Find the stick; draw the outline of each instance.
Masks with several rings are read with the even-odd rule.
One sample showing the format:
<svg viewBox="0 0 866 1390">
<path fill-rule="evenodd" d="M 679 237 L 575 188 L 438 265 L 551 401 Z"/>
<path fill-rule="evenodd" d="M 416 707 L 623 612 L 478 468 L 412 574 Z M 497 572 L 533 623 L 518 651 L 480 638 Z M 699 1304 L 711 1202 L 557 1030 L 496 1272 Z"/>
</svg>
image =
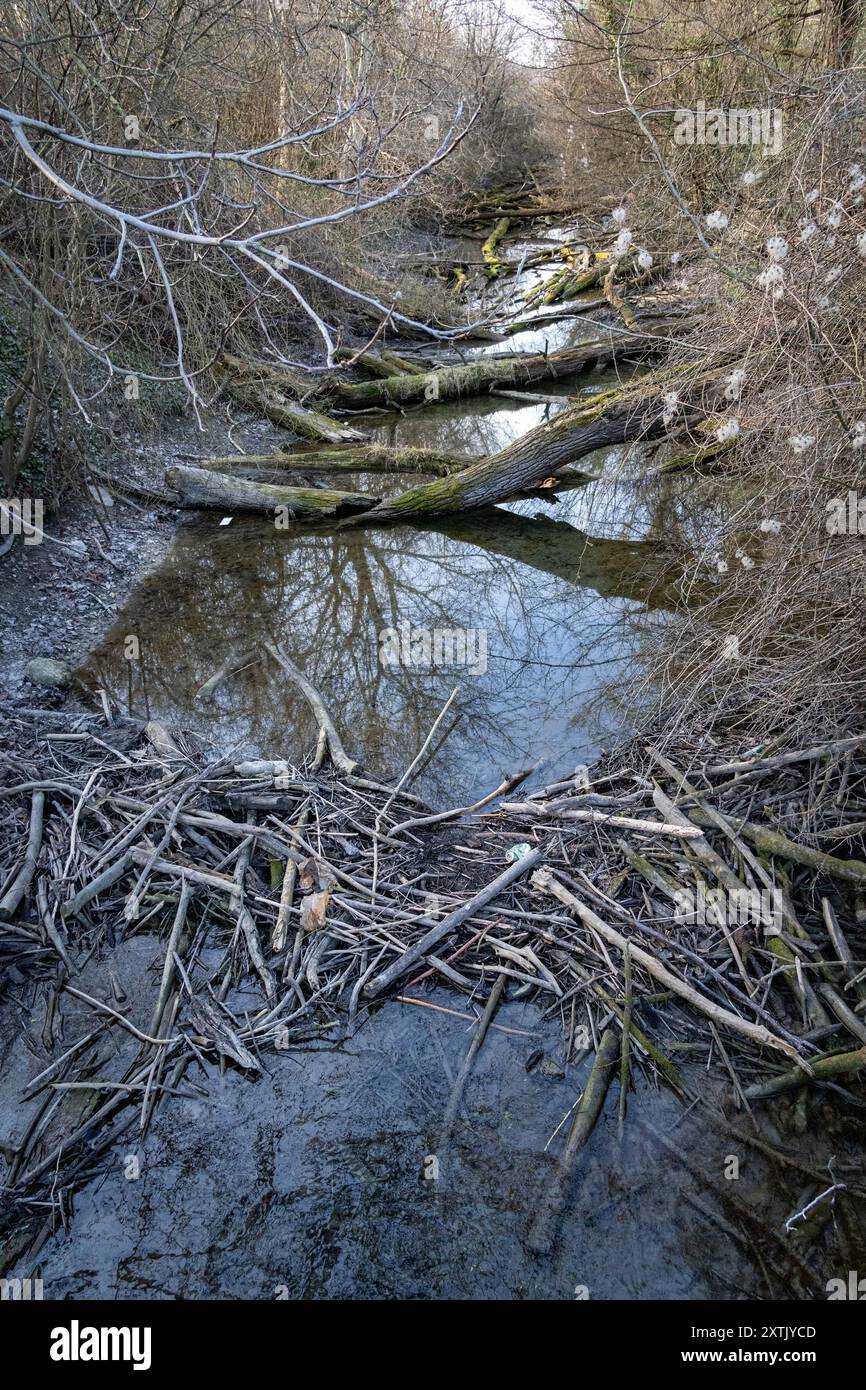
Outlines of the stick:
<svg viewBox="0 0 866 1390">
<path fill-rule="evenodd" d="M 476 802 L 469 805 L 405 821 L 391 828 L 390 835 L 395 836 L 401 832 L 415 829 L 453 819 L 457 819 L 475 812 L 501 796 L 506 795 L 522 782 L 535 768 L 531 767 L 522 770 L 504 780 L 498 787 Z"/>
<path fill-rule="evenodd" d="M 451 1131 L 470 1075 L 476 1058 L 482 1046 L 501 998 L 507 978 L 505 972 L 501 972 L 495 981 L 465 1057 L 454 1083 L 448 1101 L 438 1142 L 437 1151 L 441 1157 L 447 1147 Z"/>
<path fill-rule="evenodd" d="M 811 747 L 756 760 L 742 760 L 712 765 L 704 769 L 705 775 L 727 775 L 772 769 L 804 761 L 810 761 L 833 753 L 855 748 L 866 741 L 866 734 L 850 737 Z"/>
<path fill-rule="evenodd" d="M 320 727 L 324 729 L 331 758 L 338 770 L 348 776 L 360 766 L 359 762 L 348 755 L 322 698 L 308 679 L 285 655 L 280 648 L 265 641 L 264 647 L 284 671 L 300 688 L 312 710 Z"/>
<path fill-rule="evenodd" d="M 644 967 L 654 978 L 686 1000 L 706 1016 L 762 1046 L 768 1046 L 782 1052 L 810 1074 L 812 1069 L 791 1044 L 780 1039 L 763 1026 L 748 1021 L 707 999 L 641 948 L 631 943 L 631 959 Z M 542 891 L 550 893 L 571 909 L 590 927 L 623 952 L 629 943 L 621 934 L 604 922 L 561 884 L 549 869 L 544 868 L 532 874 L 532 884 Z"/>
<path fill-rule="evenodd" d="M 627 943 L 624 955 L 624 1006 L 622 1018 L 622 1034 L 620 1064 L 620 1086 L 618 1124 L 618 1139 L 622 1141 L 626 1116 L 630 1068 L 630 1058 L 629 1051 L 632 1010 L 632 991 L 631 946 Z"/>
<path fill-rule="evenodd" d="M 539 862 L 542 852 L 539 847 L 509 866 L 476 895 L 458 908 L 430 930 L 416 944 L 405 951 L 400 958 L 367 985 L 364 991 L 365 997 L 372 998 L 381 993 L 407 972 L 420 959 L 425 956 L 446 936 L 455 930 L 468 918 L 485 906 L 520 877 Z"/>
<path fill-rule="evenodd" d="M 272 932 L 271 947 L 273 952 L 280 953 L 285 949 L 287 938 L 290 915 L 298 869 L 297 860 L 289 859 L 286 864 L 282 885 L 277 918 Z M 319 769 L 324 758 L 327 742 L 326 731 L 320 727 L 312 768 L 313 772 Z M 308 798 L 294 823 L 294 828 L 299 831 L 305 828 L 309 817 L 310 803 Z M 298 928 L 298 940 L 300 940 L 301 928 Z"/>
<path fill-rule="evenodd" d="M 828 1057 L 815 1059 L 811 1065 L 814 1080 L 817 1081 L 858 1071 L 866 1066 L 866 1045 L 857 1050 Z M 807 1080 L 799 1070 L 792 1070 L 766 1082 L 760 1082 L 748 1088 L 743 1094 L 748 1101 L 768 1099 L 805 1084 Z"/>
<path fill-rule="evenodd" d="M 65 919 L 70 916 L 77 915 L 84 906 L 105 889 L 113 885 L 127 870 L 131 861 L 140 855 L 138 862 L 147 862 L 149 856 L 143 851 L 137 851 L 124 855 L 112 865 L 106 869 L 83 888 L 71 899 L 64 903 L 61 908 L 61 917 Z"/>
<path fill-rule="evenodd" d="M 378 853 L 381 824 L 394 799 L 409 781 L 413 773 L 420 763 L 439 726 L 460 690 L 459 686 L 454 688 L 431 727 L 421 747 L 413 760 L 405 770 L 397 784 L 378 813 L 374 821 L 373 866 L 371 900 L 375 905 L 378 876 Z"/>
<path fill-rule="evenodd" d="M 566 1144 L 535 1217 L 528 1239 L 529 1248 L 538 1254 L 547 1254 L 553 1245 L 566 1195 L 567 1186 L 579 1152 L 590 1137 L 600 1115 L 613 1076 L 619 1048 L 618 1034 L 615 1027 L 608 1027 L 602 1036 L 583 1095 L 578 1106 Z"/>
<path fill-rule="evenodd" d="M 178 1037 L 170 1038 L 159 1038 L 150 1036 L 134 1026 L 126 1016 L 111 1008 L 102 1001 L 91 996 L 77 989 L 66 983 L 63 987 L 67 992 L 114 1019 L 140 1041 L 156 1046 L 171 1046 L 182 1040 Z"/>
<path fill-rule="evenodd" d="M 851 949 L 838 921 L 836 914 L 830 902 L 826 897 L 822 897 L 822 908 L 825 924 L 832 944 L 838 958 L 849 981 L 854 982 L 861 999 L 866 999 L 866 989 L 861 985 L 856 985 L 856 974 Z"/>
<path fill-rule="evenodd" d="M 866 862 L 854 859 L 842 859 L 824 852 L 796 843 L 768 826 L 757 824 L 733 816 L 728 818 L 730 826 L 764 853 L 800 864 L 839 879 L 866 886 Z M 698 810 L 692 810 L 692 818 L 700 824 L 712 824 L 711 818 Z"/>
<path fill-rule="evenodd" d="M 181 880 L 181 891 L 175 916 L 169 938 L 158 998 L 150 1024 L 150 1033 L 154 1036 L 158 1035 L 163 1013 L 170 993 L 174 972 L 174 956 L 185 921 L 191 890 L 187 880 L 184 875 Z"/>
<path fill-rule="evenodd" d="M 256 659 L 256 653 L 248 651 L 237 657 L 226 661 L 195 693 L 194 700 L 209 700 L 218 686 L 227 676 L 236 672 Z"/>
<path fill-rule="evenodd" d="M 589 809 L 566 810 L 556 807 L 550 808 L 526 802 L 502 803 L 501 810 L 511 815 L 536 817 L 556 815 L 558 819 L 610 825 L 646 833 L 654 833 L 685 838 L 698 838 L 703 835 L 698 827 L 678 823 L 660 822 Z"/>
<path fill-rule="evenodd" d="M 45 796 L 44 791 L 34 791 L 32 794 L 28 841 L 23 864 L 18 874 L 0 901 L 0 920 L 11 919 L 27 892 L 33 879 L 42 844 L 43 832 L 43 819 Z"/>
</svg>

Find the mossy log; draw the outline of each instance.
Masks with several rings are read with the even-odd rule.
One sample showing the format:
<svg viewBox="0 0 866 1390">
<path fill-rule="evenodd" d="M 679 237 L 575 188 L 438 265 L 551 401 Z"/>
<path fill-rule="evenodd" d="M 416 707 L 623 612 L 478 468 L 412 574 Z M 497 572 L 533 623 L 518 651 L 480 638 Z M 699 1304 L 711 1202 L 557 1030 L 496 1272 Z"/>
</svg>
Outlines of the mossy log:
<svg viewBox="0 0 866 1390">
<path fill-rule="evenodd" d="M 281 508 L 286 508 L 289 516 L 298 518 L 340 516 L 373 508 L 379 499 L 371 495 L 314 488 L 302 488 L 253 482 L 206 469 L 177 466 L 166 471 L 165 480 L 168 487 L 180 495 L 180 506 L 193 509 L 215 509 L 227 512 L 242 511 L 274 513 Z"/>
<path fill-rule="evenodd" d="M 492 281 L 497 278 L 503 267 L 503 263 L 497 254 L 497 247 L 509 230 L 510 223 L 508 217 L 503 217 L 497 223 L 483 244 L 481 249 L 486 268 L 485 272 L 487 279 Z"/>
<path fill-rule="evenodd" d="M 218 371 L 223 375 L 227 374 L 244 379 L 252 377 L 258 380 L 276 380 L 291 396 L 302 399 L 310 390 L 309 378 L 299 372 L 292 371 L 288 366 L 249 359 L 224 351 L 219 358 Z"/>
<path fill-rule="evenodd" d="M 340 449 L 273 453 L 265 455 L 243 455 L 225 456 L 203 460 L 201 467 L 219 472 L 243 471 L 253 469 L 279 470 L 283 472 L 323 473 L 346 472 L 431 474 L 438 476 L 448 476 L 469 466 L 474 460 L 470 457 L 444 454 L 436 450 L 417 447 L 393 447 L 371 444 Z"/>
<path fill-rule="evenodd" d="M 492 506 L 573 471 L 572 465 L 595 450 L 640 439 L 655 439 L 667 433 L 663 393 L 692 369 L 685 366 L 661 370 L 631 385 L 600 393 L 588 401 L 581 401 L 492 456 L 482 457 L 454 470 L 450 459 L 429 451 L 392 450 L 371 445 L 371 450 L 323 451 L 335 468 L 352 467 L 363 472 L 362 456 L 381 459 L 384 471 L 419 466 L 422 456 L 432 467 L 434 459 L 442 459 L 441 475 L 385 501 L 362 494 L 252 483 L 216 470 L 181 468 L 170 469 L 166 480 L 185 497 L 181 505 L 267 511 L 286 504 L 298 516 L 346 514 L 345 526 L 365 521 L 412 521 Z M 695 424 L 705 413 L 703 409 L 684 407 L 680 417 L 681 429 Z M 322 450 L 294 455 L 300 468 L 313 471 L 313 460 L 322 456 Z M 238 466 L 255 467 L 268 456 L 238 456 Z M 696 385 L 708 385 L 718 370 L 709 368 Z M 293 456 L 276 455 L 281 464 Z"/>
<path fill-rule="evenodd" d="M 255 380 L 251 378 L 233 378 L 227 382 L 227 389 L 234 399 L 300 437 L 318 442 L 334 444 L 364 440 L 368 437 L 363 432 L 343 425 L 320 412 L 311 410 L 295 401 L 274 381 Z"/>
<path fill-rule="evenodd" d="M 374 376 L 389 377 L 400 374 L 422 375 L 429 369 L 407 358 L 385 350 L 379 353 L 368 350 L 352 353 L 347 350 L 339 354 L 340 361 L 345 365 L 357 365 L 366 369 Z"/>
<path fill-rule="evenodd" d="M 310 384 L 286 369 L 244 360 L 230 354 L 224 354 L 220 364 L 226 390 L 234 399 L 300 437 L 321 443 L 334 444 L 364 442 L 367 435 L 299 402 L 295 397 L 310 392 Z"/>
<path fill-rule="evenodd" d="M 539 303 L 546 305 L 551 305 L 562 299 L 571 299 L 600 283 L 607 272 L 608 263 L 600 261 L 584 270 L 577 270 L 571 265 L 566 266 L 527 294 L 524 301 L 527 306 Z"/>
<path fill-rule="evenodd" d="M 660 370 L 634 384 L 601 393 L 589 400 L 579 402 L 492 456 L 483 457 L 453 471 L 446 455 L 442 475 L 386 501 L 360 494 L 254 483 L 213 470 L 178 467 L 168 471 L 167 482 L 184 496 L 183 505 L 270 512 L 287 505 L 296 516 L 346 515 L 345 526 L 363 522 L 410 521 L 490 507 L 565 474 L 579 460 L 599 449 L 640 439 L 654 439 L 666 434 L 664 391 L 694 373 L 690 364 Z M 709 388 L 725 369 L 718 361 L 690 383 L 696 392 Z M 694 427 L 706 414 L 706 407 L 685 405 L 680 413 L 680 429 Z M 406 468 L 408 451 L 380 449 L 383 465 Z M 341 468 L 352 452 L 354 468 L 364 470 L 358 458 L 363 451 L 324 451 Z M 296 455 L 301 467 L 309 469 L 317 451 Z M 255 467 L 254 456 L 239 456 L 240 464 Z"/>
<path fill-rule="evenodd" d="M 588 290 L 600 285 L 604 288 L 606 301 L 611 302 L 614 280 L 618 277 L 620 287 L 632 292 L 639 290 L 653 282 L 666 272 L 661 260 L 646 270 L 640 270 L 633 265 L 627 270 L 622 270 L 610 260 L 609 252 L 600 251 L 594 253 L 593 263 L 584 269 L 569 265 L 525 295 L 525 304 L 528 308 L 535 304 L 551 305 L 555 303 L 571 301 Z"/>
<path fill-rule="evenodd" d="M 676 371 L 660 372 L 648 385 L 646 379 L 633 387 L 619 388 L 596 396 L 590 403 L 582 404 L 537 427 L 496 454 L 479 460 L 460 472 L 407 490 L 397 497 L 381 503 L 364 517 L 375 522 L 429 517 L 491 506 L 538 484 L 596 450 L 636 440 L 658 438 L 667 432 L 663 391 L 678 375 Z M 681 419 L 682 428 L 699 414 L 684 408 Z"/>
<path fill-rule="evenodd" d="M 419 375 L 402 375 L 359 383 L 329 382 L 326 390 L 334 400 L 354 408 L 410 404 L 425 401 L 433 403 L 457 399 L 481 393 L 497 386 L 531 385 L 538 382 L 575 376 L 592 366 L 633 357 L 649 355 L 660 350 L 657 336 L 646 332 L 630 334 L 601 331 L 599 336 L 575 347 L 558 352 L 483 358 L 461 365 L 445 367 Z"/>
</svg>

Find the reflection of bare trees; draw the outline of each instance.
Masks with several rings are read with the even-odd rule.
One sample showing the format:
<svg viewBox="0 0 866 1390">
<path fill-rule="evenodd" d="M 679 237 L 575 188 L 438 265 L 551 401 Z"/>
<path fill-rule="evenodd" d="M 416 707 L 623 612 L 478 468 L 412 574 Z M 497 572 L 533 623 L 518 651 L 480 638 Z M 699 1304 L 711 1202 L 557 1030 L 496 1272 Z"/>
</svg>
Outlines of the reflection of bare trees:
<svg viewBox="0 0 866 1390">
<path fill-rule="evenodd" d="M 493 454 L 548 418 L 548 414 L 557 411 L 557 406 L 529 405 L 516 409 L 513 401 L 482 396 L 462 400 L 457 411 L 453 401 L 429 405 L 391 420 L 380 431 L 382 442 L 408 447 L 434 447 L 447 455 L 480 457 Z"/>
<path fill-rule="evenodd" d="M 660 548 L 650 542 L 592 538 L 565 518 L 586 504 L 575 494 L 561 494 L 552 518 L 533 501 L 422 529 L 277 531 L 262 520 L 237 521 L 228 531 L 203 522 L 182 532 L 169 559 L 137 591 L 89 665 L 88 675 L 122 704 L 196 728 L 221 747 L 250 743 L 262 751 L 300 756 L 316 736 L 305 702 L 265 657 L 220 684 L 211 705 L 196 705 L 194 693 L 222 663 L 266 641 L 279 643 L 321 688 L 351 750 L 387 773 L 409 762 L 455 683 L 463 686 L 454 707 L 460 715 L 426 780 L 431 794 L 449 797 L 492 785 L 503 769 L 522 759 L 547 755 L 560 761 L 583 756 L 593 739 L 586 717 L 600 683 L 608 679 L 632 650 L 641 633 L 627 619 L 659 601 Z M 384 667 L 379 661 L 378 634 L 407 622 L 414 628 L 485 628 L 489 655 L 486 672 L 474 676 L 459 668 Z M 131 633 L 139 637 L 141 661 L 124 660 L 124 639 Z"/>
</svg>

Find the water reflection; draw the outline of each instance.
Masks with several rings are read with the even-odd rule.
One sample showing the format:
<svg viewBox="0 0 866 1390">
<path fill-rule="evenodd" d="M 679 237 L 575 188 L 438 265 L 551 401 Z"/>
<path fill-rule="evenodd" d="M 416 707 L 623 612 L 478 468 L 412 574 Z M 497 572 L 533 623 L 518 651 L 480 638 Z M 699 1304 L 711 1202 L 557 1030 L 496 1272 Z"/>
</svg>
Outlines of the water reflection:
<svg viewBox="0 0 866 1390">
<path fill-rule="evenodd" d="M 569 404 L 570 399 L 580 392 L 591 392 L 613 387 L 630 380 L 639 368 L 634 364 L 623 364 L 620 368 L 602 367 L 582 374 L 579 379 L 569 378 L 540 383 L 536 391 L 528 390 L 529 400 L 523 404 L 513 397 L 491 394 L 421 406 L 403 413 L 381 417 L 371 433 L 381 444 L 435 448 L 446 454 L 479 457 L 497 452 L 554 416 Z M 533 394 L 563 398 L 544 402 L 532 401 Z M 579 466 L 590 468 L 591 456 Z"/>
<path fill-rule="evenodd" d="M 219 667 L 267 641 L 280 643 L 324 693 L 353 752 L 381 772 L 398 772 L 410 761 L 455 684 L 462 685 L 444 741 L 422 779 L 427 794 L 448 801 L 486 791 L 507 771 L 544 756 L 560 766 L 587 759 L 621 716 L 596 696 L 641 642 L 642 615 L 668 601 L 665 550 L 655 541 L 590 537 L 573 519 L 588 507 L 584 490 L 561 495 L 554 509 L 532 500 L 419 528 L 277 530 L 266 519 L 238 519 L 223 529 L 216 518 L 202 518 L 181 531 L 167 560 L 138 588 L 82 674 L 132 711 L 200 731 L 219 749 L 235 746 L 298 758 L 314 743 L 315 726 L 303 701 L 265 655 L 219 685 L 211 703 L 197 702 L 195 692 Z M 380 633 L 408 625 L 413 629 L 481 629 L 486 635 L 486 670 L 471 674 L 461 667 L 384 666 L 380 658 Z M 131 633 L 139 638 L 140 660 L 125 660 L 125 640 Z"/>
</svg>

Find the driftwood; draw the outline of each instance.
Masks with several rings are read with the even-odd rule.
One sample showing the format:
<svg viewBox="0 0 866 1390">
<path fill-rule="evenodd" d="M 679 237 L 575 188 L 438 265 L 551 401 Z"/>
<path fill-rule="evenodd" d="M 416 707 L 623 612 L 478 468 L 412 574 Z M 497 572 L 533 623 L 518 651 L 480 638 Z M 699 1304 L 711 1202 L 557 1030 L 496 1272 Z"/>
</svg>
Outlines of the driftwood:
<svg viewBox="0 0 866 1390">
<path fill-rule="evenodd" d="M 491 990 L 483 1012 L 478 1022 L 472 1041 L 451 1089 L 436 1147 L 436 1151 L 441 1163 L 448 1145 L 452 1131 L 469 1078 L 503 994 L 508 977 L 504 970 L 498 976 Z"/>
<path fill-rule="evenodd" d="M 247 651 L 223 663 L 202 685 L 195 693 L 194 700 L 209 700 L 223 680 L 255 661 L 258 657 L 255 651 Z"/>
<path fill-rule="evenodd" d="M 858 1072 L 866 1067 L 866 1045 L 857 1050 L 813 1059 L 811 1065 L 814 1081 L 818 1082 Z M 770 1099 L 802 1086 L 808 1080 L 800 1070 L 792 1070 L 768 1081 L 758 1083 L 746 1089 L 744 1094 L 747 1101 Z"/>
<path fill-rule="evenodd" d="M 756 824 L 733 816 L 730 822 L 735 831 L 760 851 L 816 870 L 831 877 L 866 886 L 866 861 L 855 859 L 843 859 L 798 843 L 770 827 Z M 691 817 L 700 824 L 706 824 L 709 818 L 704 811 L 694 810 Z"/>
</svg>

